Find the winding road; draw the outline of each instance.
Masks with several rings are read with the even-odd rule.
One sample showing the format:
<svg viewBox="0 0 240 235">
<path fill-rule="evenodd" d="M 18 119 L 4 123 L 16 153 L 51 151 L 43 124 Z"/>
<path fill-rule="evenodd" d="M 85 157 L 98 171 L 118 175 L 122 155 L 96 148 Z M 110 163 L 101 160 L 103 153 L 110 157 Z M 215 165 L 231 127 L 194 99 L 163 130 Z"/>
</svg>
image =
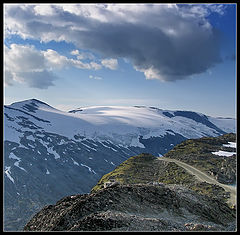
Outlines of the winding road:
<svg viewBox="0 0 240 235">
<path fill-rule="evenodd" d="M 190 165 L 178 160 L 169 158 L 161 157 L 159 157 L 158 160 L 162 160 L 168 162 L 173 162 L 175 163 L 186 170 L 191 174 L 195 176 L 199 181 L 204 182 L 204 181 L 208 183 L 218 185 L 223 188 L 226 192 L 230 192 L 230 197 L 228 200 L 228 202 L 232 205 L 236 205 L 236 187 L 224 184 L 219 183 L 219 182 L 205 173 Z"/>
</svg>

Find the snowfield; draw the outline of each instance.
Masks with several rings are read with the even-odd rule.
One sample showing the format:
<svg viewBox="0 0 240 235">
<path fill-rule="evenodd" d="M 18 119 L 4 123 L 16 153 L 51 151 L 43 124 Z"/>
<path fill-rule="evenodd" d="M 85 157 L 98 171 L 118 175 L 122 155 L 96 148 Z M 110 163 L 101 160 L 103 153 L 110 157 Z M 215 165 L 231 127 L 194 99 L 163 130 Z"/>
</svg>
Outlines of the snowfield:
<svg viewBox="0 0 240 235">
<path fill-rule="evenodd" d="M 187 138 L 197 138 L 205 136 L 215 136 L 219 135 L 219 131 L 211 126 L 214 125 L 223 131 L 231 132 L 235 132 L 235 119 L 228 119 L 208 117 L 200 113 L 193 113 L 200 119 L 205 119 L 213 125 L 208 127 L 204 122 L 200 122 L 183 115 L 175 115 L 175 111 L 163 110 L 157 108 L 137 106 L 132 107 L 124 106 L 98 106 L 86 107 L 66 112 L 54 108 L 40 101 L 33 99 L 28 101 L 17 102 L 10 105 L 6 106 L 4 112 L 14 120 L 18 120 L 20 115 L 28 118 L 28 121 L 32 122 L 32 130 L 34 130 L 34 123 L 36 128 L 41 128 L 46 132 L 56 133 L 67 137 L 72 140 L 75 135 L 83 136 L 89 139 L 98 140 L 110 140 L 116 144 L 121 144 L 125 146 L 135 146 L 144 147 L 139 141 L 140 135 L 144 140 L 152 137 L 163 136 L 167 133 L 172 135 L 178 133 Z M 14 141 L 18 142 L 22 132 L 29 128 L 29 123 L 27 128 L 18 125 L 18 121 L 12 121 L 5 117 L 4 124 L 5 128 L 4 135 L 4 140 Z"/>
</svg>

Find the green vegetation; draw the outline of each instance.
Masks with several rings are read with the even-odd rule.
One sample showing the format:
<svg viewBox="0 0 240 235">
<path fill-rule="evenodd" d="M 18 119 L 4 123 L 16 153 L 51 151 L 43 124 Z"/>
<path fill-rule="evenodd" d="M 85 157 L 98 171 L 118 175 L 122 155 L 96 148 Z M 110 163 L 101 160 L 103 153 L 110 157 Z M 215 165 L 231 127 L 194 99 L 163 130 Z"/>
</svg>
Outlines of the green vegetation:
<svg viewBox="0 0 240 235">
<path fill-rule="evenodd" d="M 189 188 L 201 194 L 206 195 L 212 198 L 221 199 L 226 202 L 229 197 L 230 196 L 228 192 L 225 191 L 222 187 L 215 185 L 204 182 L 199 182 L 191 185 L 189 185 Z"/>
<path fill-rule="evenodd" d="M 157 181 L 158 167 L 160 164 L 156 157 L 150 154 L 149 154 L 144 153 L 139 155 L 131 157 L 127 160 L 122 163 L 111 172 L 103 176 L 97 184 L 92 190 L 91 192 L 97 191 L 100 189 L 104 188 L 104 183 L 113 180 L 117 181 L 122 184 L 129 184 L 146 183 L 154 181 Z"/>
<path fill-rule="evenodd" d="M 236 155 L 229 157 L 217 156 L 211 153 L 219 150 L 226 151 L 233 151 L 233 149 L 223 146 L 223 144 L 227 144 L 229 142 L 236 142 L 236 134 L 231 133 L 227 134 L 217 137 L 205 137 L 198 139 L 191 139 L 187 140 L 176 146 L 174 148 L 164 155 L 164 157 L 173 158 L 181 161 L 193 166 L 202 171 L 206 173 L 215 177 L 219 182 L 224 183 L 234 183 L 236 180 Z"/>
<path fill-rule="evenodd" d="M 187 185 L 196 181 L 192 175 L 190 174 L 184 169 L 173 162 L 170 162 L 166 164 L 164 171 L 160 172 L 159 171 L 159 176 L 158 181 L 165 184 L 176 184 Z"/>
</svg>

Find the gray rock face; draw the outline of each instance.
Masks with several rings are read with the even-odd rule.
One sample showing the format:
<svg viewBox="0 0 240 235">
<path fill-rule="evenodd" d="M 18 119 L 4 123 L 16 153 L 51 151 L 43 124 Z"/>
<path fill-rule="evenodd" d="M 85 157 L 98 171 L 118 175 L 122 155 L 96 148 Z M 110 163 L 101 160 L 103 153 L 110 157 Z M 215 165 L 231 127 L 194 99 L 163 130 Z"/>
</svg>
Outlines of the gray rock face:
<svg viewBox="0 0 240 235">
<path fill-rule="evenodd" d="M 221 201 L 204 196 L 181 186 L 174 185 L 170 186 L 164 185 L 137 184 L 133 185 L 117 185 L 114 187 L 109 187 L 101 190 L 95 193 L 69 196 L 62 199 L 54 205 L 50 205 L 45 207 L 40 211 L 28 222 L 24 228 L 25 231 L 192 231 L 219 231 L 234 230 L 235 216 L 235 211 L 229 208 L 226 204 Z"/>
</svg>

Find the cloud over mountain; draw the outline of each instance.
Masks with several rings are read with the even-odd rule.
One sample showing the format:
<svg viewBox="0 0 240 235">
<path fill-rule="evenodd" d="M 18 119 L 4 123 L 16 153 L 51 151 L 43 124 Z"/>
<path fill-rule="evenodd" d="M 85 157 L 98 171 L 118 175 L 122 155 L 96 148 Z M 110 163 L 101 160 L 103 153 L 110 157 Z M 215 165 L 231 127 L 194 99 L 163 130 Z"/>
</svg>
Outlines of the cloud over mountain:
<svg viewBox="0 0 240 235">
<path fill-rule="evenodd" d="M 31 87 L 45 89 L 49 87 L 54 85 L 53 81 L 59 78 L 54 74 L 53 70 L 59 69 L 63 68 L 74 67 L 81 69 L 91 69 L 96 70 L 101 69 L 102 65 L 93 61 L 85 63 L 78 59 L 70 59 L 65 56 L 61 55 L 57 52 L 51 49 L 44 51 L 39 51 L 35 48 L 33 46 L 27 45 L 11 44 L 9 48 L 6 46 L 4 47 L 5 51 L 5 85 L 13 85 L 14 82 L 24 83 Z"/>
<path fill-rule="evenodd" d="M 221 61 L 219 50 L 220 35 L 211 25 L 206 17 L 212 12 L 219 14 L 224 14 L 224 6 L 215 4 L 203 5 L 147 4 L 97 4 L 93 5 L 83 4 L 54 4 L 48 5 L 42 4 L 40 5 L 5 5 L 5 32 L 6 36 L 13 33 L 20 35 L 23 38 L 33 38 L 47 42 L 53 40 L 70 42 L 80 49 L 89 50 L 102 56 L 103 59 L 107 59 L 112 58 L 112 61 L 102 60 L 102 64 L 83 64 L 74 60 L 69 59 L 61 62 L 81 68 L 85 66 L 92 68 L 99 69 L 104 66 L 110 69 L 114 69 L 117 67 L 116 58 L 127 58 L 132 64 L 137 71 L 143 72 L 147 79 L 158 79 L 162 81 L 173 81 L 187 78 L 193 75 L 205 72 Z"/>
</svg>

